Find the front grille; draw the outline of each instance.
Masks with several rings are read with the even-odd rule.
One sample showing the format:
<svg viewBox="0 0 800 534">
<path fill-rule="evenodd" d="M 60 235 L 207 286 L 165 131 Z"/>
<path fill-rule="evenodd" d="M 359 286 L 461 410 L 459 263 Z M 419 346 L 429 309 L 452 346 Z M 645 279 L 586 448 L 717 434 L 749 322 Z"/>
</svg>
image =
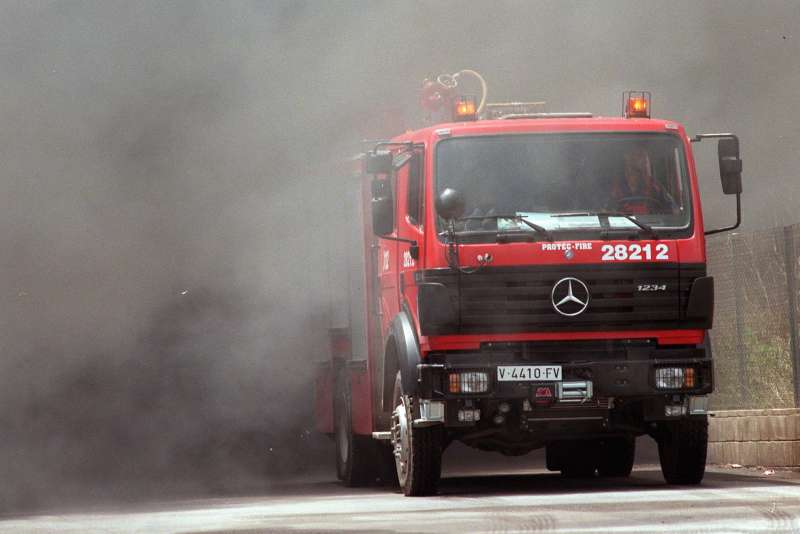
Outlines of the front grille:
<svg viewBox="0 0 800 534">
<path fill-rule="evenodd" d="M 452 303 L 457 309 L 455 319 L 435 333 L 488 333 L 534 331 L 609 330 L 691 328 L 692 324 L 685 321 L 684 311 L 693 279 L 706 273 L 704 266 L 682 266 L 678 264 L 625 264 L 616 265 L 509 267 L 487 268 L 473 274 L 427 271 L 419 277 L 418 282 L 433 282 L 447 287 Z M 551 294 L 556 283 L 565 277 L 573 277 L 585 283 L 591 296 L 584 313 L 570 317 L 559 314 L 553 307 Z"/>
</svg>

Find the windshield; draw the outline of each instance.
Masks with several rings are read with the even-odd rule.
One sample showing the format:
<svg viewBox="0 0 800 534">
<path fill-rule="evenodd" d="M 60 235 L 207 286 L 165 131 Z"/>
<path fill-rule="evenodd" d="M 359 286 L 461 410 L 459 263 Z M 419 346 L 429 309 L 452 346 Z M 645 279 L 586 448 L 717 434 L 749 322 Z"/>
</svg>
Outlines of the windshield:
<svg viewBox="0 0 800 534">
<path fill-rule="evenodd" d="M 439 142 L 437 149 L 437 193 L 449 187 L 461 192 L 466 202 L 465 218 L 456 224 L 457 231 L 533 231 L 527 221 L 550 231 L 596 231 L 600 229 L 640 229 L 631 218 L 655 229 L 682 230 L 690 227 L 690 192 L 686 162 L 681 141 L 674 135 L 650 133 L 623 134 L 592 133 L 588 134 L 534 134 L 455 138 Z M 518 220 L 497 218 L 501 215 L 516 216 Z"/>
</svg>

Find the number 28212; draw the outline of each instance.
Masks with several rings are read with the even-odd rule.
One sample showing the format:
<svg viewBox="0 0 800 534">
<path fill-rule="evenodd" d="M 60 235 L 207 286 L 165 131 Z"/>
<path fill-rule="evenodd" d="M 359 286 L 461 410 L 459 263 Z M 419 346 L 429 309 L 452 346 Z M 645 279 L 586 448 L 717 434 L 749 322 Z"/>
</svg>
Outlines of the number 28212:
<svg viewBox="0 0 800 534">
<path fill-rule="evenodd" d="M 669 260 L 669 247 L 665 244 L 661 243 L 654 246 L 650 244 L 641 245 L 637 244 L 624 245 L 624 244 L 613 245 L 607 244 L 601 247 L 602 256 L 601 261 L 635 261 L 662 260 Z"/>
</svg>

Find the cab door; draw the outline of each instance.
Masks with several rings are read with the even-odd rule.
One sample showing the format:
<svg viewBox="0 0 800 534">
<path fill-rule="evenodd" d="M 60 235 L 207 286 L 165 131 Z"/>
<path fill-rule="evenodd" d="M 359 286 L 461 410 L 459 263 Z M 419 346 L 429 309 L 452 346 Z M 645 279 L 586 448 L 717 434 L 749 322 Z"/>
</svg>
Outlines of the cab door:
<svg viewBox="0 0 800 534">
<path fill-rule="evenodd" d="M 397 229 L 397 172 L 395 171 L 384 182 L 373 182 L 375 187 L 383 187 L 384 191 L 373 191 L 373 196 L 384 195 L 391 195 L 394 206 L 394 228 L 391 234 L 377 238 L 377 274 L 379 289 L 379 297 L 380 301 L 378 306 L 382 336 L 385 341 L 391 321 L 399 311 L 398 296 L 398 254 Z"/>
<path fill-rule="evenodd" d="M 398 244 L 398 281 L 399 303 L 401 309 L 405 307 L 409 312 L 411 320 L 416 326 L 417 302 L 417 290 L 414 274 L 422 263 L 424 230 L 423 225 L 424 204 L 423 153 L 422 149 L 416 149 L 409 152 L 397 172 L 397 227 L 398 237 L 402 239 Z M 417 242 L 415 248 L 409 241 Z"/>
</svg>

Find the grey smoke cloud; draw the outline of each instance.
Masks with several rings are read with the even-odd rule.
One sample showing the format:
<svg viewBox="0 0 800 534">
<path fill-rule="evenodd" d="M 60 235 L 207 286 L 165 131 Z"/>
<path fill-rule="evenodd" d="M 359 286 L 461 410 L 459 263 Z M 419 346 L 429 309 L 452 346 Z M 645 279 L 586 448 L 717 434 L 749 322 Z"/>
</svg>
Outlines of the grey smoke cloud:
<svg viewBox="0 0 800 534">
<path fill-rule="evenodd" d="M 546 99 L 550 110 L 583 110 L 618 115 L 622 90 L 639 87 L 653 91 L 655 114 L 683 122 L 691 132 L 733 130 L 741 135 L 746 172 L 746 226 L 754 228 L 797 222 L 798 182 L 792 158 L 797 152 L 799 14 L 792 3 L 602 2 L 481 3 L 443 2 L 238 2 L 225 4 L 182 2 L 10 2 L 0 5 L 0 221 L 2 293 L 0 379 L 0 478 L 0 510 L 43 505 L 70 492 L 89 495 L 124 486 L 151 488 L 181 482 L 219 489 L 295 473 L 322 453 L 321 464 L 330 463 L 324 441 L 309 435 L 311 361 L 326 357 L 325 329 L 342 304 L 332 300 L 329 282 L 342 276 L 342 185 L 328 164 L 353 154 L 356 140 L 380 133 L 381 115 L 387 104 L 413 120 L 420 80 L 435 74 L 473 67 L 489 80 L 491 99 Z M 731 200 L 721 196 L 712 145 L 698 154 L 708 224 L 723 224 L 731 214 Z"/>
</svg>

